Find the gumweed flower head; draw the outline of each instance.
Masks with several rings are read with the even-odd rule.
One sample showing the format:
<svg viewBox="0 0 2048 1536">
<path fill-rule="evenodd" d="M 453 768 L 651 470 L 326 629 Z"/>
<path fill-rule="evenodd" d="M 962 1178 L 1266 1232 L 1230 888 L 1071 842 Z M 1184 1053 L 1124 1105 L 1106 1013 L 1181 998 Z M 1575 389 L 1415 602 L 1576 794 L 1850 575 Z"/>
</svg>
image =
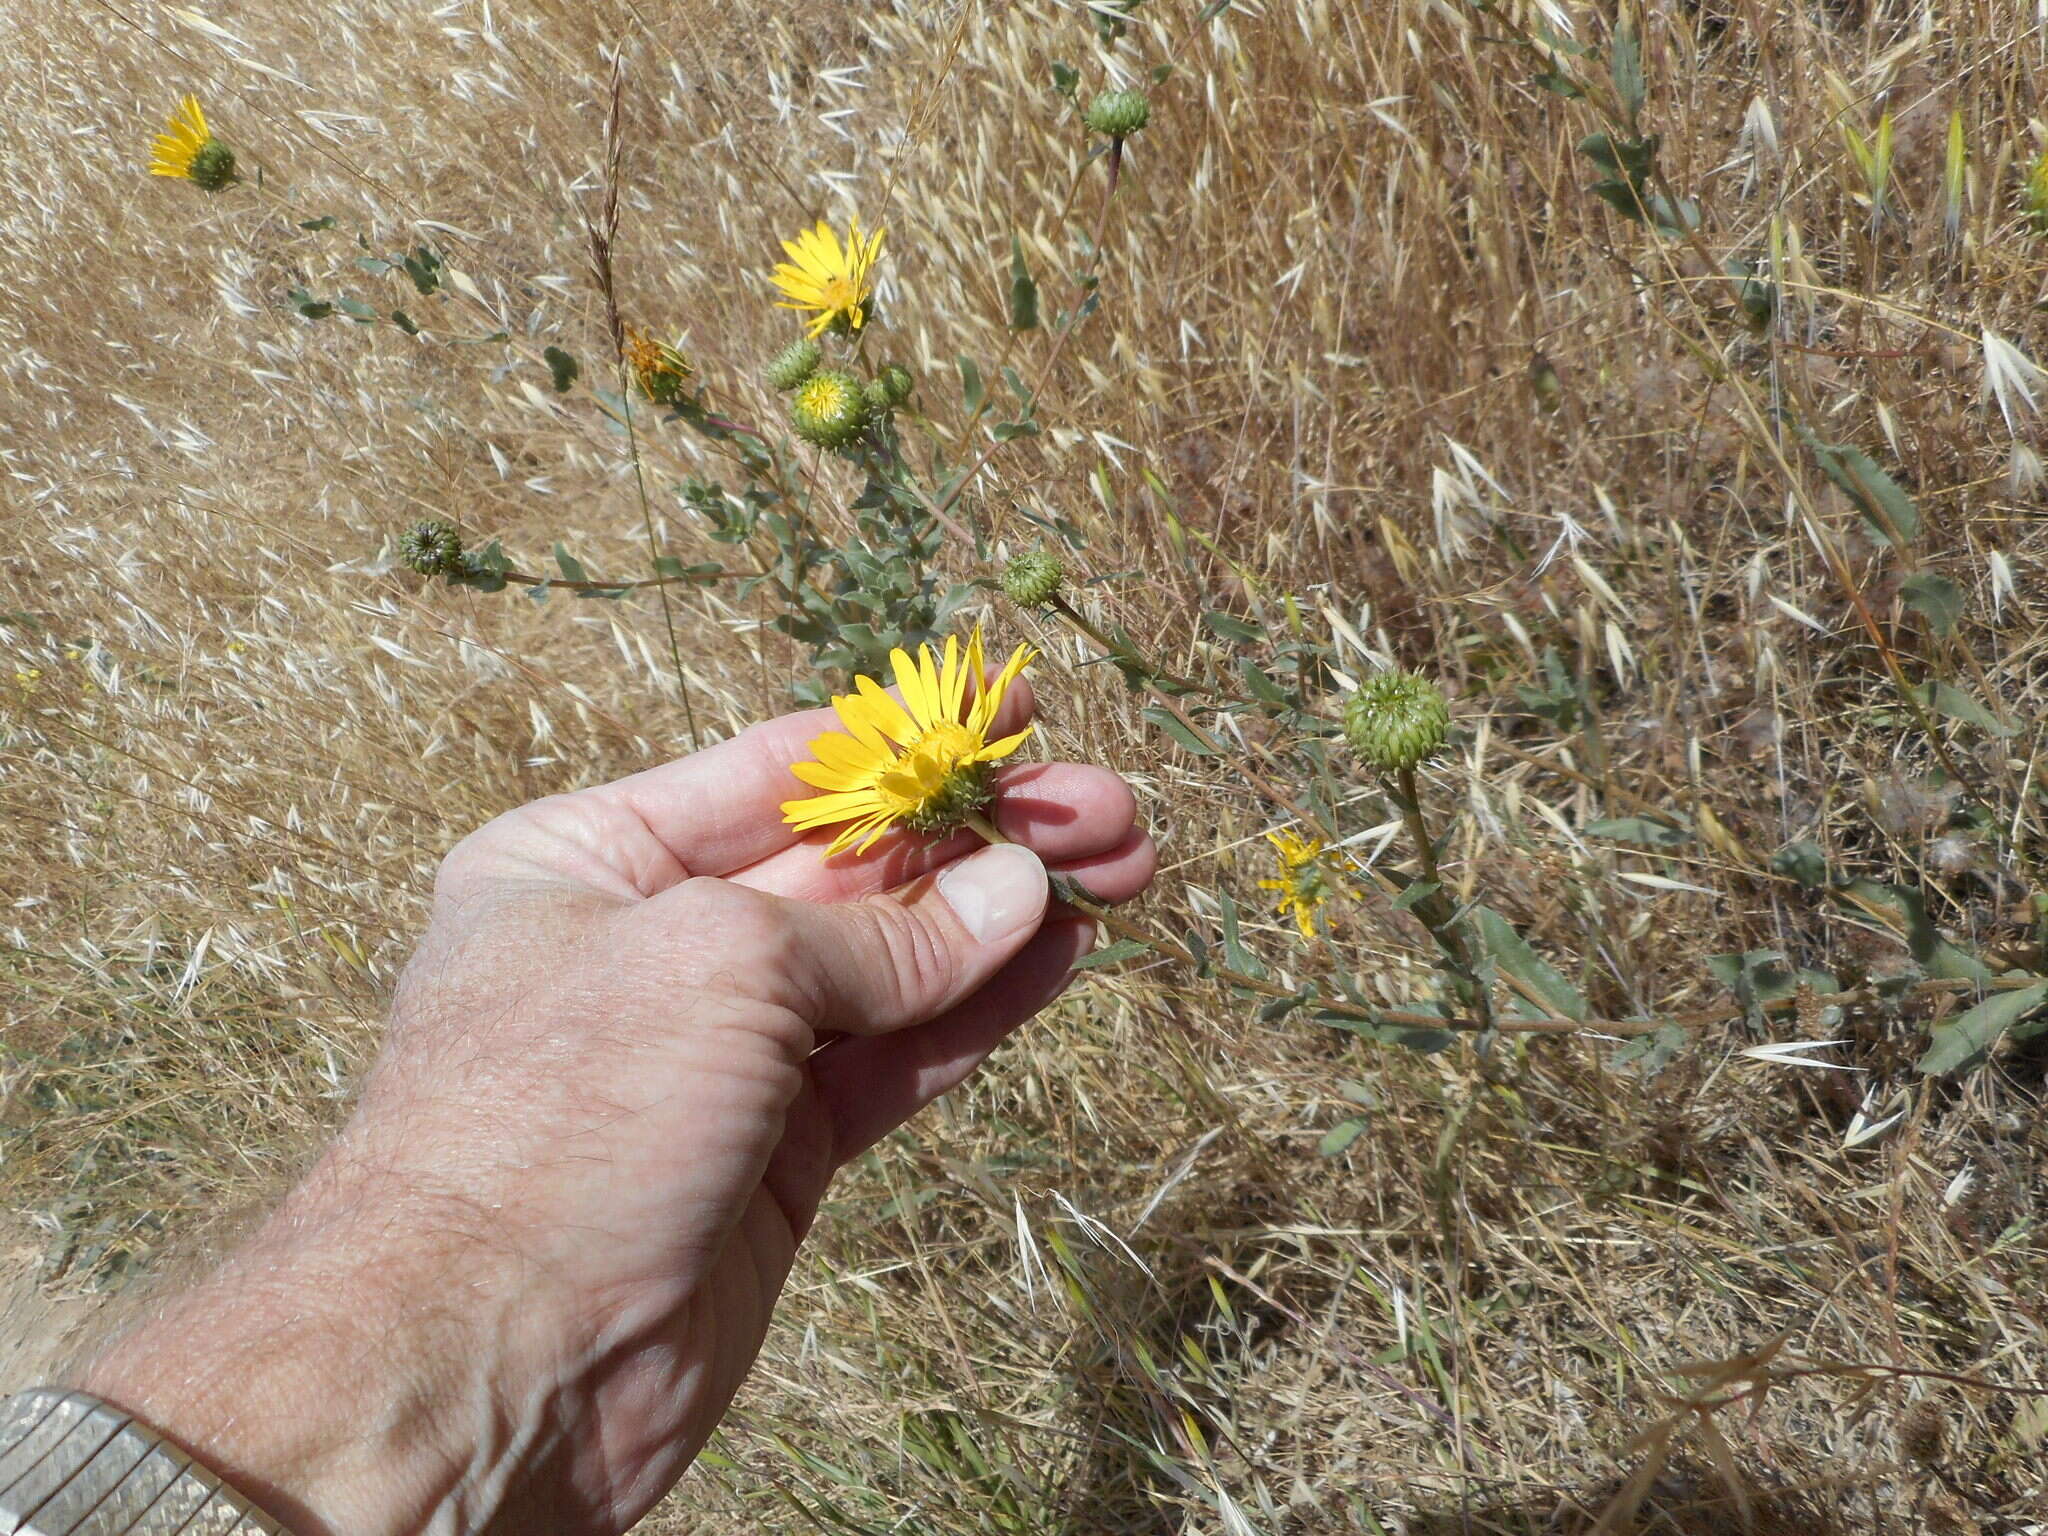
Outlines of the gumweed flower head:
<svg viewBox="0 0 2048 1536">
<path fill-rule="evenodd" d="M 629 323 L 625 330 L 624 355 L 628 371 L 645 397 L 657 405 L 674 406 L 682 397 L 695 370 L 688 358 L 674 346 L 656 340 Z"/>
<path fill-rule="evenodd" d="M 1448 733 L 1449 715 L 1447 700 L 1435 683 L 1415 673 L 1391 670 L 1368 677 L 1345 705 L 1344 734 L 1351 747 L 1367 765 L 1380 772 L 1408 771 L 1431 758 L 1442 746 Z"/>
<path fill-rule="evenodd" d="M 900 647 L 890 654 L 900 703 L 871 678 L 857 677 L 855 694 L 834 697 L 831 704 L 845 730 L 821 735 L 808 744 L 813 759 L 791 765 L 793 775 L 822 792 L 781 805 L 785 823 L 806 831 L 839 826 L 829 851 L 864 850 L 897 824 L 932 835 L 952 830 L 991 801 L 988 766 L 1015 752 L 1031 734 L 1032 727 L 993 740 L 990 736 L 1007 692 L 1037 653 L 1019 645 L 994 679 L 986 683 L 982 630 L 977 624 L 963 650 L 956 635 L 947 639 L 942 660 L 929 645 L 920 646 L 915 659 Z"/>
<path fill-rule="evenodd" d="M 890 363 L 884 366 L 876 377 L 885 391 L 891 406 L 900 406 L 908 399 L 915 387 L 915 379 L 908 369 L 899 364 Z"/>
<path fill-rule="evenodd" d="M 857 333 L 866 322 L 873 288 L 873 271 L 883 242 L 883 230 L 863 237 L 857 218 L 851 220 L 844 246 L 824 220 L 792 241 L 781 242 L 789 261 L 776 265 L 770 278 L 785 297 L 777 301 L 778 306 L 813 313 L 805 334 L 812 339 L 833 326 Z"/>
<path fill-rule="evenodd" d="M 1096 132 L 1115 137 L 1127 137 L 1143 129 L 1149 120 L 1149 100 L 1143 91 L 1132 89 L 1103 91 L 1096 96 L 1084 114 L 1084 120 L 1089 128 Z"/>
<path fill-rule="evenodd" d="M 150 168 L 150 174 L 185 179 L 208 192 L 219 191 L 237 179 L 234 151 L 212 135 L 197 96 L 187 94 L 171 116 L 166 131 L 155 137 Z"/>
<path fill-rule="evenodd" d="M 870 408 L 861 380 L 842 370 L 825 369 L 815 372 L 798 387 L 791 401 L 791 422 L 798 435 L 817 446 L 834 449 L 844 447 L 856 440 L 869 422 Z"/>
<path fill-rule="evenodd" d="M 793 341 L 773 358 L 765 370 L 766 381 L 776 390 L 786 392 L 797 388 L 815 373 L 821 359 L 821 352 L 817 343 L 807 336 Z"/>
<path fill-rule="evenodd" d="M 1058 593 L 1064 581 L 1065 571 L 1059 559 L 1047 550 L 1039 549 L 1017 555 L 1006 564 L 999 578 L 1001 589 L 1012 601 L 1025 608 L 1041 608 Z"/>
<path fill-rule="evenodd" d="M 1258 881 L 1259 888 L 1276 893 L 1275 913 L 1292 917 L 1303 939 L 1314 939 L 1316 914 L 1333 897 L 1342 890 L 1325 862 L 1325 844 L 1319 840 L 1305 840 L 1290 831 L 1266 833 L 1280 861 L 1279 877 Z"/>
<path fill-rule="evenodd" d="M 423 575 L 449 574 L 461 570 L 465 548 L 457 531 L 450 523 L 437 519 L 419 522 L 400 537 L 398 549 L 400 557 L 409 567 Z"/>
</svg>

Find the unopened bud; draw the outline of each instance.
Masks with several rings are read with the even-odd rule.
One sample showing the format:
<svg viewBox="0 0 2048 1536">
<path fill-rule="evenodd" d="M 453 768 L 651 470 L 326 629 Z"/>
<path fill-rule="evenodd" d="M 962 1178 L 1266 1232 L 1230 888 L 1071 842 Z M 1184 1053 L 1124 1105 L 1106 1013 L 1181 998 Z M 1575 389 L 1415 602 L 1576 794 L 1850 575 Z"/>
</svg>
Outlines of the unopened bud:
<svg viewBox="0 0 2048 1536">
<path fill-rule="evenodd" d="M 399 540 L 398 553 L 405 563 L 420 574 L 428 576 L 456 573 L 462 568 L 464 549 L 459 533 L 451 524 L 438 519 L 419 522 L 405 532 Z"/>
<path fill-rule="evenodd" d="M 1391 670 L 1368 677 L 1345 706 L 1344 734 L 1351 747 L 1367 765 L 1380 772 L 1409 771 L 1431 758 L 1442 746 L 1448 733 L 1449 713 L 1446 698 L 1434 682 L 1415 673 Z"/>
<path fill-rule="evenodd" d="M 1115 137 L 1127 137 L 1143 129 L 1149 120 L 1149 101 L 1144 92 L 1134 89 L 1104 91 L 1096 96 L 1083 116 L 1087 126 L 1096 132 Z"/>
<path fill-rule="evenodd" d="M 899 406 L 907 400 L 915 387 L 915 380 L 909 370 L 901 365 L 892 363 L 884 366 L 878 375 L 878 379 L 886 391 L 892 406 Z"/>
<path fill-rule="evenodd" d="M 765 371 L 765 379 L 775 389 L 786 392 L 797 388 L 810 378 L 820 364 L 821 352 L 816 342 L 806 336 L 792 342 L 769 363 Z"/>
<path fill-rule="evenodd" d="M 1035 609 L 1047 603 L 1060 591 L 1066 571 L 1059 559 L 1048 551 L 1040 549 L 1014 556 L 1005 566 L 999 578 L 999 584 L 1005 595 L 1022 607 Z"/>
</svg>

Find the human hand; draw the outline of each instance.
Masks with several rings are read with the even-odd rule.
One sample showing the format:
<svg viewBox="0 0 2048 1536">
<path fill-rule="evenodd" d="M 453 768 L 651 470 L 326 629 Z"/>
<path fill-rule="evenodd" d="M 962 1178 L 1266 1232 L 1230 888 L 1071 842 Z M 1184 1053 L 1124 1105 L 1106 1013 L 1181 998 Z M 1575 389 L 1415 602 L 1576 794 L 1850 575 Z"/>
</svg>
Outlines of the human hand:
<svg viewBox="0 0 2048 1536">
<path fill-rule="evenodd" d="M 347 1127 L 248 1247 L 97 1360 L 80 1384 L 182 1440 L 304 1536 L 414 1532 L 622 1532 L 669 1489 L 711 1433 L 758 1351 L 777 1295 L 834 1170 L 966 1077 L 1001 1039 L 1059 993 L 1091 941 L 1091 924 L 1047 903 L 1047 864 L 1112 902 L 1140 892 L 1156 862 L 1127 787 L 1107 770 L 1074 765 L 1017 765 L 997 773 L 996 826 L 1021 847 L 895 836 L 862 857 L 825 857 L 823 835 L 799 840 L 777 812 L 809 740 L 835 722 L 821 710 L 765 723 L 709 750 L 611 785 L 537 801 L 468 837 L 441 866 L 429 930 L 399 984 L 388 1037 Z M 1029 686 L 1005 696 L 1002 731 L 1029 717 Z"/>
</svg>

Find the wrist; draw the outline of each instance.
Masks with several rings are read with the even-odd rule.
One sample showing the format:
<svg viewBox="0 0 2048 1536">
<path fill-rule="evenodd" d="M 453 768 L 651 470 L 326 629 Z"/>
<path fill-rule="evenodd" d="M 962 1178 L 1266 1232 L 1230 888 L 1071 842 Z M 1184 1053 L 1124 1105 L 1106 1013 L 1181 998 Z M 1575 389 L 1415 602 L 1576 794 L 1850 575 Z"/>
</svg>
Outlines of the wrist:
<svg viewBox="0 0 2048 1536">
<path fill-rule="evenodd" d="M 463 1261 L 472 1237 L 446 1213 L 430 1216 L 387 1192 L 374 1200 L 332 1158 L 284 1203 L 253 1241 L 207 1279 L 163 1304 L 86 1368 L 76 1384 L 167 1434 L 299 1536 L 363 1536 L 484 1527 L 516 1472 L 512 1450 L 540 1451 L 530 1415 L 507 1413 L 508 1398 L 542 1374 L 520 1356 L 512 1297 L 482 1293 L 473 1280 L 489 1267 Z"/>
</svg>

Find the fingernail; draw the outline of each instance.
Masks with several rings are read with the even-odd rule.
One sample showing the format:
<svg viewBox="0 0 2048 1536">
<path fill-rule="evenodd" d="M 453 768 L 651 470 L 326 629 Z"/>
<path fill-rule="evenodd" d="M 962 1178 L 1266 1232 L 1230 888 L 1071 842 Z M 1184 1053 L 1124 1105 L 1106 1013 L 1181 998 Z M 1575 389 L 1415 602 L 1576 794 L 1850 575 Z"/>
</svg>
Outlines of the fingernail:
<svg viewBox="0 0 2048 1536">
<path fill-rule="evenodd" d="M 980 943 L 1003 939 L 1041 917 L 1048 900 L 1047 879 L 1043 864 L 1030 849 L 1014 843 L 989 845 L 946 869 L 938 876 L 937 889 L 963 926 Z"/>
</svg>

